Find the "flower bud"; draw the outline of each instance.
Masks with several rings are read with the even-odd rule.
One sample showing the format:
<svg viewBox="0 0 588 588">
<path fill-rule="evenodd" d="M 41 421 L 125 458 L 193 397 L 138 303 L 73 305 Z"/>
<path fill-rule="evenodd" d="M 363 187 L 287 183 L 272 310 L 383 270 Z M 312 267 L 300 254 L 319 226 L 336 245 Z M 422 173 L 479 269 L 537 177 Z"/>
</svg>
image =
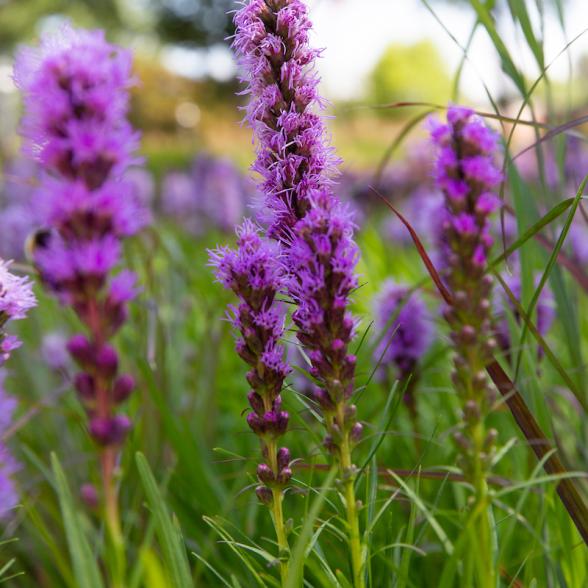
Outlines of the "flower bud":
<svg viewBox="0 0 588 588">
<path fill-rule="evenodd" d="M 85 372 L 78 372 L 74 378 L 74 386 L 80 399 L 85 403 L 93 401 L 95 397 L 95 385 L 94 378 L 89 374 Z"/>
<path fill-rule="evenodd" d="M 133 377 L 129 374 L 121 374 L 115 381 L 113 386 L 112 393 L 113 399 L 115 403 L 121 403 L 128 399 L 135 387 L 135 381 Z"/>
<path fill-rule="evenodd" d="M 105 345 L 100 348 L 96 354 L 95 361 L 96 368 L 102 377 L 109 379 L 113 377 L 116 373 L 118 368 L 118 356 L 116 351 L 111 345 Z"/>
</svg>

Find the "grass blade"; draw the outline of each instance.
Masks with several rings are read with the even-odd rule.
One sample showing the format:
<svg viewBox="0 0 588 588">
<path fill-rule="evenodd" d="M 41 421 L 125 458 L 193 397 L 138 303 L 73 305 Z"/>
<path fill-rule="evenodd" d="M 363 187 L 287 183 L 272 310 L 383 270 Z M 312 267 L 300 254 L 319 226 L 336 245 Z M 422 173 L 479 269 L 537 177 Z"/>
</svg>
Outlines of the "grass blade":
<svg viewBox="0 0 588 588">
<path fill-rule="evenodd" d="M 166 507 L 165 503 L 144 455 L 137 452 L 136 461 L 140 476 L 146 495 L 148 503 L 156 523 L 156 531 L 172 584 L 176 588 L 191 588 L 192 584 L 191 573 L 182 536 L 178 526 L 173 521 Z"/>
<path fill-rule="evenodd" d="M 73 572 L 79 586 L 90 588 L 103 588 L 103 585 L 95 556 L 86 537 L 65 475 L 56 455 L 51 453 L 51 460 L 54 477 L 69 550 L 72 562 Z"/>
</svg>

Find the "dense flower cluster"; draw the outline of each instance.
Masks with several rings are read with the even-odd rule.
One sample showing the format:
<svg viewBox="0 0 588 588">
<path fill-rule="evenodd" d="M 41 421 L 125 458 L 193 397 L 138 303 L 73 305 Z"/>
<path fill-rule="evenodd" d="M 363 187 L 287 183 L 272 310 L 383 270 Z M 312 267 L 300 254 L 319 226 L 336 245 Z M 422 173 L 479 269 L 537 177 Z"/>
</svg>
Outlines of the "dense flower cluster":
<svg viewBox="0 0 588 588">
<path fill-rule="evenodd" d="M 353 225 L 346 210 L 328 190 L 313 194 L 313 207 L 295 226 L 295 237 L 286 252 L 287 264 L 290 270 L 288 290 L 297 306 L 291 317 L 298 328 L 297 336 L 311 362 L 310 374 L 320 383 L 314 394 L 327 418 L 326 424 L 329 433 L 325 445 L 335 451 L 339 446 L 343 435 L 350 435 L 354 442 L 361 437 L 362 424 L 355 422 L 355 406 L 349 403 L 353 391 L 356 357 L 347 351 L 355 330 L 355 322 L 348 309 L 350 292 L 358 286 L 354 270 L 358 257 L 358 249 L 353 239 Z M 346 405 L 345 411 L 336 410 L 342 405 Z"/>
<path fill-rule="evenodd" d="M 135 276 L 126 270 L 112 276 L 121 258 L 121 240 L 138 232 L 148 221 L 148 214 L 131 182 L 123 179 L 123 174 L 136 159 L 133 154 L 138 144 L 138 138 L 126 118 L 129 98 L 128 89 L 132 82 L 130 53 L 106 42 L 102 31 L 84 31 L 65 27 L 55 35 L 43 37 L 39 48 L 23 48 L 17 56 L 14 77 L 24 96 L 25 114 L 22 124 L 25 151 L 40 163 L 44 173 L 35 200 L 43 225 L 51 229 L 37 238 L 34 260 L 44 283 L 63 303 L 71 306 L 88 329 L 88 336 L 79 334 L 72 338 L 67 347 L 83 371 L 75 379 L 76 388 L 90 416 L 90 433 L 99 444 L 106 446 L 120 444 L 130 424 L 126 417 L 114 414 L 114 408 L 129 395 L 134 385 L 132 376 L 118 374 L 118 354 L 108 342 L 126 320 L 128 302 L 136 296 Z"/>
<path fill-rule="evenodd" d="M 445 196 L 445 216 L 443 224 L 443 257 L 444 277 L 453 295 L 453 305 L 445 313 L 452 330 L 452 338 L 455 352 L 453 380 L 463 406 L 463 430 L 455 435 L 462 454 L 462 464 L 465 474 L 480 481 L 480 470 L 489 467 L 496 431 L 480 434 L 484 429 L 484 420 L 493 405 L 494 391 L 489 385 L 485 371 L 496 343 L 492 336 L 491 315 L 491 294 L 492 280 L 486 273 L 488 253 L 492 244 L 490 216 L 500 202 L 493 191 L 503 178 L 494 161 L 497 145 L 497 136 L 471 110 L 452 105 L 447 112 L 447 125 L 432 120 L 431 129 L 433 142 L 439 148 L 434 177 Z"/>
<path fill-rule="evenodd" d="M 260 438 L 265 462 L 258 466 L 257 474 L 261 485 L 256 489 L 261 502 L 271 503 L 274 489 L 282 490 L 288 483 L 292 474 L 290 467 L 290 453 L 286 447 L 278 448 L 276 442 L 287 430 L 289 414 L 281 408 L 282 401 L 280 393 L 289 370 L 284 360 L 285 350 L 279 342 L 284 330 L 284 312 L 276 300 L 276 296 L 283 287 L 285 273 L 278 246 L 260 236 L 260 231 L 250 220 L 246 220 L 237 230 L 238 241 L 236 250 L 224 247 L 211 252 L 211 264 L 215 267 L 218 280 L 239 297 L 240 304 L 232 309 L 231 322 L 240 335 L 236 345 L 238 354 L 251 368 L 247 375 L 247 380 L 251 388 L 248 398 L 252 410 L 247 418 L 250 428 Z"/>
<path fill-rule="evenodd" d="M 330 184 L 329 174 L 337 162 L 331 147 L 327 146 L 326 130 L 320 115 L 313 111 L 324 105 L 317 91 L 318 79 L 313 70 L 314 62 L 320 51 L 309 47 L 308 38 L 311 25 L 304 2 L 300 0 L 253 0 L 235 14 L 236 35 L 234 45 L 241 67 L 242 79 L 247 85 L 245 92 L 250 95 L 246 118 L 256 133 L 258 141 L 257 160 L 252 168 L 263 177 L 262 190 L 265 195 L 264 205 L 271 213 L 269 235 L 281 239 L 287 238 L 297 221 L 311 209 L 314 191 Z"/>
</svg>

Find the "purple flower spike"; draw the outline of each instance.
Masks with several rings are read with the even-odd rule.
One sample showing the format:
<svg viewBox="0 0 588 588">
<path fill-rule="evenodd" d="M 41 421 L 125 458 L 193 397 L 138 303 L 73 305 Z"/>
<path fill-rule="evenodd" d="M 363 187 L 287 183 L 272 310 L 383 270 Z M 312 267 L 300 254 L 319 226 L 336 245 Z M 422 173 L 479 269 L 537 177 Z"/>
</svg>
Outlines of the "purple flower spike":
<svg viewBox="0 0 588 588">
<path fill-rule="evenodd" d="M 71 306 L 87 329 L 88 336 L 77 335 L 68 342 L 68 350 L 83 371 L 77 379 L 79 395 L 90 417 L 90 433 L 99 444 L 112 447 L 121 443 L 127 430 L 126 418 L 114 413 L 117 404 L 130 393 L 130 389 L 117 389 L 118 355 L 108 342 L 126 321 L 128 304 L 137 293 L 134 274 L 125 270 L 114 275 L 120 261 L 123 240 L 141 230 L 151 220 L 144 197 L 133 180 L 141 170 L 128 168 L 139 161 L 135 155 L 140 137 L 128 123 L 129 89 L 133 84 L 131 53 L 107 42 L 102 31 L 77 30 L 65 25 L 55 36 L 43 36 L 39 48 L 22 48 L 16 59 L 14 78 L 24 97 L 25 114 L 21 126 L 25 152 L 40 164 L 42 173 L 34 201 L 42 225 L 49 229 L 37 245 L 34 260 L 44 284 L 64 304 Z"/>
<path fill-rule="evenodd" d="M 210 252 L 210 261 L 215 270 L 218 281 L 236 294 L 239 299 L 239 307 L 233 307 L 230 321 L 241 336 L 237 341 L 237 353 L 251 368 L 247 375 L 247 380 L 251 388 L 248 398 L 252 411 L 248 414 L 247 421 L 251 429 L 261 440 L 262 453 L 267 461 L 258 467 L 258 477 L 262 488 L 281 490 L 288 485 L 291 475 L 288 465 L 283 458 L 283 449 L 279 451 L 276 442 L 286 431 L 289 417 L 288 413 L 282 410 L 280 394 L 285 378 L 291 370 L 285 362 L 285 350 L 279 342 L 284 330 L 284 310 L 276 300 L 277 293 L 284 289 L 285 272 L 278 245 L 262 237 L 259 229 L 251 220 L 246 220 L 237 230 L 237 249 L 223 247 Z M 268 491 L 258 489 L 258 495 L 263 502 L 267 502 Z"/>
<path fill-rule="evenodd" d="M 347 405 L 353 392 L 355 359 L 347 350 L 354 333 L 355 322 L 348 309 L 350 293 L 358 285 L 354 270 L 360 253 L 353 239 L 354 226 L 350 214 L 333 193 L 333 179 L 338 161 L 329 143 L 325 127 L 319 112 L 324 103 L 317 91 L 319 80 L 313 68 L 320 51 L 309 46 L 310 22 L 306 5 L 300 0 L 252 0 L 235 14 L 236 35 L 234 45 L 242 70 L 241 80 L 246 84 L 245 94 L 250 96 L 246 117 L 257 138 L 257 158 L 252 170 L 260 174 L 264 205 L 257 217 L 268 226 L 267 235 L 281 243 L 289 273 L 285 291 L 296 305 L 292 317 L 298 329 L 297 336 L 312 363 L 311 374 L 318 379 L 325 394 L 319 393 L 317 400 L 322 407 Z M 347 436 L 355 423 L 355 416 L 346 417 L 344 410 L 325 410 L 327 428 L 332 441 L 329 446 L 336 449 L 342 436 L 333 434 L 336 428 Z"/>
<path fill-rule="evenodd" d="M 485 432 L 485 419 L 492 407 L 495 393 L 488 382 L 484 369 L 492 357 L 492 352 L 496 345 L 491 324 L 491 310 L 492 280 L 486 272 L 488 256 L 492 244 L 490 215 L 498 208 L 499 200 L 494 192 L 503 177 L 494 160 L 499 139 L 471 109 L 451 105 L 447 112 L 447 125 L 436 121 L 431 124 L 431 136 L 438 153 L 435 170 L 436 185 L 445 193 L 445 203 L 440 244 L 441 265 L 446 282 L 453 294 L 453 306 L 444 313 L 452 330 L 452 339 L 455 353 L 453 382 L 462 402 L 463 412 L 462 430 L 456 434 L 457 445 L 462 453 L 462 467 L 469 480 L 476 485 L 489 466 L 496 435 Z"/>
</svg>

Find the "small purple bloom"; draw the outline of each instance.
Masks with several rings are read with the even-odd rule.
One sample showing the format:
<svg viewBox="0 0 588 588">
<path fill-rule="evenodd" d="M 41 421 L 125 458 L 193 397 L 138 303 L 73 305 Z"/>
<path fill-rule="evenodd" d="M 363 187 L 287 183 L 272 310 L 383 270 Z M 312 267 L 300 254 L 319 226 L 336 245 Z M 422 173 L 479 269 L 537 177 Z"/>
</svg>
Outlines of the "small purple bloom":
<svg viewBox="0 0 588 588">
<path fill-rule="evenodd" d="M 374 361 L 381 361 L 383 369 L 390 364 L 395 365 L 400 377 L 407 377 L 426 353 L 433 339 L 432 317 L 419 292 L 411 292 L 410 287 L 388 280 L 383 284 L 375 302 L 376 329 L 381 340 L 374 353 Z"/>
</svg>

